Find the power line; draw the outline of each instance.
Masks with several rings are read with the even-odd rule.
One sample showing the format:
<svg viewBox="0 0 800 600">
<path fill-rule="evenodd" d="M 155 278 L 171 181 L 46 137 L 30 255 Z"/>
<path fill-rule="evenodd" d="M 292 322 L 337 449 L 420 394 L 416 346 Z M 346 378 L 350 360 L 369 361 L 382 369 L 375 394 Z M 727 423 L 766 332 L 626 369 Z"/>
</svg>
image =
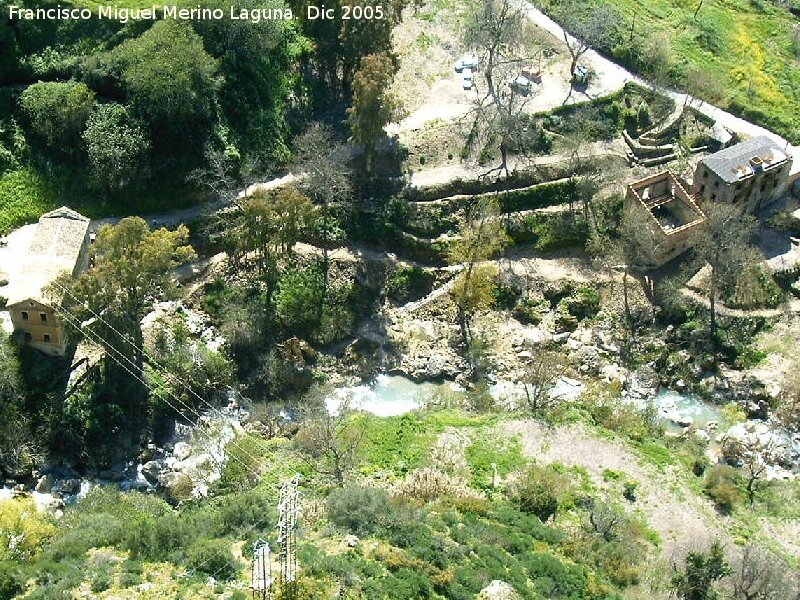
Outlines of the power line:
<svg viewBox="0 0 800 600">
<path fill-rule="evenodd" d="M 154 389 L 146 382 L 120 362 L 114 355 L 108 356 L 119 366 L 144 385 L 153 393 L 163 400 L 174 410 L 179 413 L 181 412 L 165 398 L 161 393 Z M 80 326 L 79 321 L 70 313 L 59 307 L 55 309 L 58 312 L 74 326 Z M 87 332 L 95 342 L 104 342 L 103 338 L 94 332 L 88 331 Z M 210 434 L 204 432 L 198 423 L 193 423 L 196 429 L 211 439 Z M 253 523 L 244 534 L 248 535 L 257 528 Z M 195 570 L 200 566 L 207 564 L 212 559 L 208 559 L 195 565 Z M 212 483 L 209 478 L 199 474 L 201 479 L 205 479 L 205 482 L 210 486 Z M 133 364 L 129 359 L 114 349 L 116 352 L 131 364 Z M 212 577 L 216 576 L 225 566 L 212 573 Z M 213 455 L 210 455 L 219 468 L 222 466 L 214 459 Z"/>
<path fill-rule="evenodd" d="M 225 416 L 219 410 L 198 394 L 185 382 L 173 375 L 167 368 L 160 364 L 157 360 L 147 353 L 144 347 L 139 347 L 131 340 L 126 335 L 122 333 L 100 315 L 96 313 L 85 303 L 81 304 L 79 299 L 67 288 L 56 282 L 54 282 L 57 287 L 67 294 L 75 301 L 83 306 L 92 314 L 94 318 L 104 324 L 110 329 L 124 342 L 128 344 L 136 351 L 141 353 L 156 372 L 161 374 L 167 378 L 185 388 L 188 392 L 211 410 L 224 418 Z M 249 453 L 250 452 L 238 445 L 238 448 L 246 458 L 257 462 L 258 458 Z M 179 399 L 174 394 L 170 394 L 177 400 L 192 411 L 187 404 Z M 111 346 L 107 339 L 106 344 Z M 193 411 L 199 416 L 199 412 Z"/>
<path fill-rule="evenodd" d="M 297 488 L 300 475 L 296 475 L 282 485 L 279 495 L 279 511 L 280 517 L 278 522 L 281 566 L 281 581 L 289 598 L 294 597 L 297 572 L 297 530 L 301 511 L 300 494 Z M 155 360 L 104 319 L 87 306 L 87 310 L 98 320 L 103 323 L 134 349 L 141 352 L 156 372 L 178 382 L 214 412 L 224 417 L 222 413 L 200 396 L 184 382 L 178 379 Z M 72 324 L 106 346 L 136 369 L 137 365 L 99 334 L 81 326 L 77 318 L 63 307 L 56 309 Z M 124 365 L 113 355 L 109 357 L 128 373 L 180 414 L 180 410 L 139 376 Z M 253 569 L 258 569 L 260 573 L 264 572 L 263 560 L 269 553 L 269 546 L 261 546 L 261 567 L 254 562 Z M 203 416 L 173 393 L 167 392 L 179 403 L 199 417 Z M 256 477 L 261 476 L 237 457 L 230 455 Z M 257 460 L 234 441 L 229 442 L 251 459 Z M 266 577 L 258 578 L 259 587 L 270 588 L 272 582 L 270 574 L 270 586 L 265 585 Z M 60 288 L 74 300 L 79 301 L 69 290 L 57 284 Z M 248 530 L 248 534 L 256 528 L 254 523 Z M 270 593 L 269 589 L 264 589 L 264 594 Z M 264 595 L 265 600 L 270 596 Z M 253 589 L 256 594 L 255 583 Z"/>
</svg>

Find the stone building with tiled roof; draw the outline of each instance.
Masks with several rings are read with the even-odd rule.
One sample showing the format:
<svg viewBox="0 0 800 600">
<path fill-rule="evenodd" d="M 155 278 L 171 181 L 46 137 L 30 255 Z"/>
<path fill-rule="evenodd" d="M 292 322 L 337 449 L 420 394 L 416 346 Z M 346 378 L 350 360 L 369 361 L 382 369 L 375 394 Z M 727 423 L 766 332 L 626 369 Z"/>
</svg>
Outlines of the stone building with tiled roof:
<svg viewBox="0 0 800 600">
<path fill-rule="evenodd" d="M 698 164 L 694 174 L 692 190 L 700 199 L 701 203 L 712 202 L 724 202 L 740 206 L 749 213 L 755 214 L 786 192 L 793 160 L 769 138 L 765 136 L 759 136 L 736 144 L 706 157 Z"/>
<path fill-rule="evenodd" d="M 60 276 L 66 273 L 74 277 L 88 268 L 89 254 L 89 219 L 66 207 L 62 207 L 41 216 L 19 274 L 11 284 L 8 294 L 7 306 L 15 331 L 23 332 L 26 342 L 45 353 L 53 355 L 63 355 L 66 347 L 64 326 L 56 312 L 62 300 L 62 294 L 52 284 Z"/>
</svg>

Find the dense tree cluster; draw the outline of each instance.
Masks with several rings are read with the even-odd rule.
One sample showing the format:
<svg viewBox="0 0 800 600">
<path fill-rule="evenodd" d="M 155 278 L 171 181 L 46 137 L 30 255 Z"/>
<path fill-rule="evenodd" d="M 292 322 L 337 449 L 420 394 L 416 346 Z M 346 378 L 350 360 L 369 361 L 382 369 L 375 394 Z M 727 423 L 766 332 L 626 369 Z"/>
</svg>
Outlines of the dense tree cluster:
<svg viewBox="0 0 800 600">
<path fill-rule="evenodd" d="M 91 20 L 74 23 L 49 21 L 38 26 L 24 22 L 12 27 L 3 16 L 0 25 L 0 83 L 18 84 L 7 88 L 18 97 L 13 119 L 21 126 L 29 143 L 33 162 L 59 172 L 79 173 L 94 186 L 93 192 L 120 201 L 140 193 L 164 194 L 163 187 L 185 187 L 186 174 L 208 166 L 208 156 L 213 152 L 224 153 L 237 175 L 246 162 L 275 163 L 288 159 L 287 99 L 300 82 L 293 65 L 309 47 L 290 21 L 266 20 L 256 23 L 232 20 L 196 21 L 160 20 L 123 26 L 112 20 Z M 152 189 L 158 179 L 159 190 Z"/>
</svg>

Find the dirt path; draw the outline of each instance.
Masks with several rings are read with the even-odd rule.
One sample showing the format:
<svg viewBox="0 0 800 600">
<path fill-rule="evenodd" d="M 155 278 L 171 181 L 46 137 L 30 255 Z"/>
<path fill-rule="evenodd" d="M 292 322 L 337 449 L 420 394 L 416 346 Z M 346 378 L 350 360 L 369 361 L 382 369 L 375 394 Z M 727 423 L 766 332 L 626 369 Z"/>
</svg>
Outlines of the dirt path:
<svg viewBox="0 0 800 600">
<path fill-rule="evenodd" d="M 420 170 L 412 173 L 409 184 L 413 188 L 423 188 L 445 184 L 458 179 L 465 180 L 476 180 L 486 175 L 488 168 L 484 166 L 471 166 L 463 164 L 457 164 Z M 587 144 L 582 150 L 581 158 L 586 159 L 593 157 L 613 155 L 625 158 L 626 143 L 621 138 L 609 141 L 598 141 Z M 529 170 L 539 166 L 552 165 L 568 161 L 570 157 L 562 155 L 547 155 L 530 158 L 513 156 L 509 160 L 509 167 L 510 171 L 521 170 Z"/>
<path fill-rule="evenodd" d="M 728 546 L 732 545 L 732 539 L 723 527 L 709 502 L 697 496 L 684 486 L 668 484 L 674 477 L 669 471 L 659 472 L 653 466 L 642 464 L 636 455 L 620 441 L 598 438 L 581 425 L 569 425 L 552 430 L 531 419 L 506 422 L 498 427 L 498 433 L 505 436 L 519 436 L 525 455 L 546 463 L 558 462 L 566 465 L 583 467 L 588 471 L 594 484 L 602 488 L 607 486 L 603 479 L 603 470 L 608 469 L 624 472 L 626 476 L 638 482 L 637 500 L 630 508 L 644 514 L 649 524 L 662 539 L 662 557 L 669 558 L 691 548 L 705 545 L 716 539 L 722 539 Z"/>
<path fill-rule="evenodd" d="M 780 308 L 770 309 L 754 309 L 748 310 L 736 309 L 728 307 L 718 301 L 716 305 L 716 312 L 721 315 L 739 318 L 749 318 L 754 317 L 771 318 L 775 318 L 779 317 L 787 312 L 800 312 L 800 299 L 796 298 L 792 298 L 786 305 Z M 683 296 L 692 301 L 703 306 L 710 310 L 710 302 L 707 297 L 687 288 L 682 288 L 681 292 Z"/>
<path fill-rule="evenodd" d="M 669 90 L 659 90 L 675 101 L 677 105 L 687 104 L 732 131 L 751 137 L 764 135 L 772 139 L 775 143 L 784 148 L 791 154 L 798 156 L 798 149 L 780 136 L 771 131 L 740 118 L 717 107 L 689 95 Z M 587 62 L 594 71 L 602 89 L 606 89 L 608 93 L 618 90 L 628 81 L 649 87 L 650 83 L 632 73 L 623 67 L 604 57 L 591 48 L 584 56 L 583 61 Z M 525 0 L 518 0 L 525 11 L 528 18 L 536 25 L 560 40 L 564 39 L 564 31 L 562 27 Z M 800 172 L 800 161 L 795 161 L 791 170 L 791 175 Z"/>
</svg>

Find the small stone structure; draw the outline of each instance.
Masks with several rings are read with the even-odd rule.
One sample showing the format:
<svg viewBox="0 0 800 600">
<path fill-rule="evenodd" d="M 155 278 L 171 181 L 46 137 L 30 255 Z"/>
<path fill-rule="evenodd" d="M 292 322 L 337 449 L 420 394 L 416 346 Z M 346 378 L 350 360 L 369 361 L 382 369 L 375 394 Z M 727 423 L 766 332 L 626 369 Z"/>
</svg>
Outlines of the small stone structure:
<svg viewBox="0 0 800 600">
<path fill-rule="evenodd" d="M 663 265 L 689 249 L 693 242 L 693 233 L 706 221 L 706 217 L 695 201 L 693 196 L 689 194 L 678 179 L 669 170 L 657 174 L 629 185 L 625 201 L 627 209 L 637 211 L 645 216 L 644 221 L 648 224 L 647 235 L 650 239 L 651 250 L 648 264 L 635 265 L 641 267 L 654 268 Z"/>
</svg>

